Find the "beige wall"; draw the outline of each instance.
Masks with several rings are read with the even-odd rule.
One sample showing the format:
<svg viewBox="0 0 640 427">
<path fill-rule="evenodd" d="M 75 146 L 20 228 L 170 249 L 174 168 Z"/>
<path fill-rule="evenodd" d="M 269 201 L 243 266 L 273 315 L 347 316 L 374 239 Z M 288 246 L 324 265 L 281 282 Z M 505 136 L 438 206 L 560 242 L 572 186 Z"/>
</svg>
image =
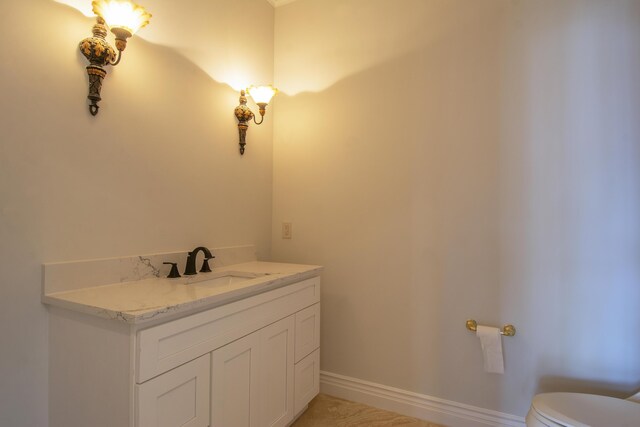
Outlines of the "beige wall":
<svg viewBox="0 0 640 427">
<path fill-rule="evenodd" d="M 273 259 L 286 261 L 323 264 L 322 369 L 411 391 L 524 416 L 533 393 L 543 390 L 595 391 L 621 396 L 640 387 L 640 316 L 640 124 L 640 1 L 468 0 L 300 0 L 275 10 L 275 82 L 283 91 L 275 107 L 274 154 Z M 478 340 L 463 327 L 468 317 L 490 325 L 515 324 L 518 336 L 504 340 L 506 374 L 484 374 Z M 281 221 L 293 222 L 293 240 L 279 239 Z"/>
<path fill-rule="evenodd" d="M 273 81 L 273 7 L 264 0 L 150 1 L 143 3 L 153 14 L 151 25 L 129 41 L 121 64 L 109 70 L 103 86 L 101 108 L 97 118 L 88 114 L 86 64 L 76 45 L 90 33 L 93 21 L 70 7 L 47 0 L 0 2 L 0 37 L 3 41 L 0 81 L 0 381 L 0 426 L 47 426 L 47 310 L 40 303 L 41 263 L 191 249 L 197 245 L 224 246 L 256 243 L 260 258 L 269 258 L 271 229 L 272 121 L 250 129 L 245 157 L 239 157 L 233 108 L 238 104 L 238 93 L 227 85 L 242 51 L 247 78 Z M 248 41 L 237 37 L 238 24 L 245 28 Z"/>
<path fill-rule="evenodd" d="M 4 42 L 0 78 L 0 363 L 0 426 L 46 426 L 47 316 L 40 300 L 41 263 L 188 249 L 200 243 L 218 246 L 257 243 L 260 258 L 323 264 L 323 369 L 439 397 L 522 415 L 535 390 L 593 390 L 621 396 L 640 386 L 639 314 L 640 202 L 640 86 L 639 1 L 467 0 L 300 0 L 277 9 L 274 53 L 274 10 L 263 0 L 156 1 L 146 4 L 154 15 L 151 25 L 130 41 L 122 63 L 106 76 L 99 116 L 87 114 L 85 60 L 75 49 L 93 23 L 70 7 L 47 0 L 0 2 L 0 36 Z M 283 91 L 264 125 L 250 128 L 245 158 L 238 157 L 233 109 L 240 83 L 271 82 L 275 55 L 276 83 Z M 462 327 L 467 316 L 488 324 L 515 323 L 519 335 L 505 341 L 506 375 L 483 374 L 478 341 Z M 281 221 L 293 221 L 293 241 L 279 239 Z"/>
</svg>

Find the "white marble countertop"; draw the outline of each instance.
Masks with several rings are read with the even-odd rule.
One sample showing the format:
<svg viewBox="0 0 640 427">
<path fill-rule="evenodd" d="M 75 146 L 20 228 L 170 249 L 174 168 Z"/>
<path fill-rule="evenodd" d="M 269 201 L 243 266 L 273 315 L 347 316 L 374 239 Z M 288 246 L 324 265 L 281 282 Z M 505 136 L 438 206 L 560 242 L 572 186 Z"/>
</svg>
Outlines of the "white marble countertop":
<svg viewBox="0 0 640 427">
<path fill-rule="evenodd" d="M 142 280 L 110 284 L 75 290 L 46 294 L 42 298 L 43 303 L 101 317 L 120 321 L 131 324 L 136 324 L 164 317 L 173 316 L 178 313 L 213 307 L 235 300 L 253 295 L 319 275 L 322 270 L 320 266 L 253 261 L 214 269 L 212 273 L 199 273 L 195 275 L 172 279 L 155 277 Z M 252 276 L 239 282 L 208 287 L 203 282 L 230 274 Z"/>
</svg>

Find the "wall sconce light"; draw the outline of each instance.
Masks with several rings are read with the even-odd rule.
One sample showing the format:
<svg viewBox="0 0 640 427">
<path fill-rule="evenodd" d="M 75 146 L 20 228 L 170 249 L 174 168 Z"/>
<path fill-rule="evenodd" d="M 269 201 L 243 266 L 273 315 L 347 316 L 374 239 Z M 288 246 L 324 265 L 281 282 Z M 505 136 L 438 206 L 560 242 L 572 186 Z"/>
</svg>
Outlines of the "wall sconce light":
<svg viewBox="0 0 640 427">
<path fill-rule="evenodd" d="M 260 125 L 263 121 L 266 112 L 266 108 L 272 97 L 279 91 L 272 86 L 250 86 L 247 90 L 254 101 L 259 107 L 259 112 L 261 116 L 260 122 L 256 122 L 255 115 L 246 105 L 247 101 L 245 94 L 245 90 L 240 91 L 239 105 L 235 108 L 234 113 L 238 121 L 240 153 L 242 155 L 244 154 L 246 142 L 246 132 L 248 128 L 248 121 L 252 119 L 256 125 Z"/>
<path fill-rule="evenodd" d="M 105 69 L 107 65 L 115 66 L 120 62 L 122 51 L 126 48 L 127 40 L 138 30 L 148 24 L 151 16 L 143 7 L 125 0 L 94 0 L 92 3 L 93 11 L 97 16 L 97 21 L 92 30 L 94 36 L 83 39 L 79 45 L 80 50 L 90 63 L 86 68 L 89 78 L 89 93 L 88 98 L 90 102 L 89 109 L 90 113 L 95 116 L 99 108 L 98 103 L 101 99 L 100 94 L 103 79 L 107 73 Z M 106 42 L 107 26 L 115 36 L 115 46 L 118 51 L 117 58 L 115 50 Z"/>
</svg>

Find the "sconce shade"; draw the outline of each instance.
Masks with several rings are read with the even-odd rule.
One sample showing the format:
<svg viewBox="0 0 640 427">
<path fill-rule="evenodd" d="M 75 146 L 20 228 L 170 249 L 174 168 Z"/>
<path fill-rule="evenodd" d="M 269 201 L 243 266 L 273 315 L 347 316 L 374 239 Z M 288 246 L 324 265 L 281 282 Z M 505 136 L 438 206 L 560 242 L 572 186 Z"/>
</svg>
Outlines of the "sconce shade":
<svg viewBox="0 0 640 427">
<path fill-rule="evenodd" d="M 271 86 L 252 86 L 247 89 L 250 95 L 256 104 L 260 105 L 261 104 L 265 104 L 265 105 L 269 103 L 271 99 L 278 91 L 277 89 L 270 85 Z"/>
<path fill-rule="evenodd" d="M 126 38 L 132 35 L 141 28 L 148 24 L 151 16 L 143 7 L 126 0 L 94 0 L 92 3 L 94 13 L 103 18 L 110 29 L 117 37 L 120 35 Z M 121 33 L 124 29 L 124 34 Z"/>
</svg>

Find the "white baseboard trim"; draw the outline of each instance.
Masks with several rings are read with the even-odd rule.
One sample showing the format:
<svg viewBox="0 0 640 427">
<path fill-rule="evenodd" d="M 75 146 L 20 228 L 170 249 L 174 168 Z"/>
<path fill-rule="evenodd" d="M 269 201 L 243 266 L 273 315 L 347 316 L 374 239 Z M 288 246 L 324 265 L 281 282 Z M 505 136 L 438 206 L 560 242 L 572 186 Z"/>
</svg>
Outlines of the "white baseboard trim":
<svg viewBox="0 0 640 427">
<path fill-rule="evenodd" d="M 524 418 L 508 414 L 429 396 L 324 371 L 320 371 L 320 384 L 321 392 L 330 395 L 417 418 L 452 427 L 526 427 Z"/>
</svg>

